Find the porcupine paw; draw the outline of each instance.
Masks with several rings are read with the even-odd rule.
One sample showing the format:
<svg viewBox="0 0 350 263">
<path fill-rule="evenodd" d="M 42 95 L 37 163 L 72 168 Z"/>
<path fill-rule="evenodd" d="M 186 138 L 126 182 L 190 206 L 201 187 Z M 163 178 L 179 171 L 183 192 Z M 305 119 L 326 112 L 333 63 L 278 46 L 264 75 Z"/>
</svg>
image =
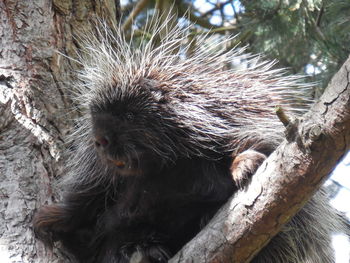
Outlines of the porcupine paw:
<svg viewBox="0 0 350 263">
<path fill-rule="evenodd" d="M 267 157 L 265 154 L 258 152 L 254 150 L 247 150 L 235 156 L 231 165 L 230 169 L 232 177 L 236 185 L 240 188 L 244 187 L 246 183 L 256 171 L 258 168 Z"/>
<path fill-rule="evenodd" d="M 53 242 L 56 241 L 56 234 L 62 232 L 66 232 L 68 229 L 66 212 L 61 206 L 57 205 L 48 205 L 40 208 L 35 214 L 33 220 L 33 225 L 35 236 L 44 242 L 48 246 L 52 246 Z"/>
<path fill-rule="evenodd" d="M 169 253 L 162 247 L 160 246 L 152 246 L 147 248 L 139 249 L 133 253 L 130 259 L 130 263 L 166 263 L 170 257 Z"/>
</svg>

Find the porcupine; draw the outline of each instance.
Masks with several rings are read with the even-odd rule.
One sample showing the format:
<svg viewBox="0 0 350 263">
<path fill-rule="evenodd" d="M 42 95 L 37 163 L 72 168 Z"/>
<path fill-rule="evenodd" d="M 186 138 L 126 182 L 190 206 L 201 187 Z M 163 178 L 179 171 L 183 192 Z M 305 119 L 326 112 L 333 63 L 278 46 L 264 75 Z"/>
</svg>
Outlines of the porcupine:
<svg viewBox="0 0 350 263">
<path fill-rule="evenodd" d="M 196 49 L 190 43 L 178 48 L 188 37 L 187 29 L 175 28 L 169 31 L 158 47 L 154 47 L 152 39 L 147 42 L 143 41 L 138 46 L 127 41 L 120 30 L 116 33 L 102 25 L 85 38 L 85 48 L 80 58 L 83 68 L 79 75 L 80 81 L 77 85 L 79 104 L 84 110 L 78 129 L 73 135 L 76 149 L 71 158 L 68 179 L 65 183 L 66 192 L 61 203 L 42 207 L 34 216 L 34 229 L 37 236 L 47 244 L 58 241 L 81 262 L 133 262 L 135 255 L 144 258 L 146 262 L 165 262 L 196 234 L 234 192 L 245 185 L 249 177 L 283 139 L 283 126 L 276 117 L 275 106 L 281 104 L 285 111 L 297 115 L 303 112 L 306 101 L 301 91 L 307 87 L 299 76 L 287 76 L 284 70 L 273 68 L 274 63 L 261 61 L 257 56 L 246 56 L 239 50 L 217 53 L 218 47 L 231 40 L 205 37 L 196 38 Z M 339 223 L 321 188 L 308 203 L 256 257 L 253 262 L 271 263 L 302 262 L 333 262 L 333 253 L 330 244 L 330 235 Z M 228 68 L 234 61 L 242 61 L 240 67 Z M 153 30 L 153 37 L 166 26 Z"/>
</svg>

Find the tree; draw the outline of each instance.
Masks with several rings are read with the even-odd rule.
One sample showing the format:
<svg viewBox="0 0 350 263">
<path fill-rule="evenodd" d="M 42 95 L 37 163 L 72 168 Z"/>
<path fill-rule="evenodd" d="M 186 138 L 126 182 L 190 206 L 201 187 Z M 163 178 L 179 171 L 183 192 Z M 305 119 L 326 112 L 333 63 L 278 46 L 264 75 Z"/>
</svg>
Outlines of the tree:
<svg viewBox="0 0 350 263">
<path fill-rule="evenodd" d="M 116 20 L 117 7 L 113 1 L 74 1 L 74 5 L 71 1 L 0 1 L 1 31 L 0 44 L 1 48 L 0 87 L 1 92 L 0 115 L 1 152 L 0 159 L 1 234 L 0 262 L 64 262 L 56 252 L 52 254 L 44 249 L 43 245 L 36 241 L 32 232 L 31 225 L 34 210 L 45 203 L 50 203 L 58 199 L 58 193 L 53 187 L 55 179 L 63 177 L 65 158 L 62 154 L 67 147 L 65 140 L 70 128 L 74 126 L 74 117 L 78 113 L 71 101 L 69 85 L 72 81 L 71 72 L 77 67 L 72 61 L 65 59 L 59 52 L 74 58 L 78 42 L 74 37 L 82 29 L 88 27 L 88 18 L 93 15 Z"/>
<path fill-rule="evenodd" d="M 0 260 L 4 262 L 66 262 L 67 255 L 57 247 L 52 253 L 34 238 L 31 228 L 31 221 L 34 211 L 43 204 L 54 202 L 59 198 L 60 192 L 54 186 L 56 180 L 64 176 L 65 153 L 71 150 L 65 140 L 74 126 L 74 119 L 79 113 L 78 107 L 72 103 L 70 86 L 74 79 L 74 72 L 79 66 L 64 56 L 75 58 L 79 45 L 79 33 L 90 28 L 89 18 L 97 16 L 115 23 L 121 16 L 118 1 L 107 0 L 101 1 L 86 1 L 82 0 L 70 1 L 26 1 L 4 0 L 0 2 L 1 30 L 0 102 L 0 150 L 0 174 L 1 218 L 0 231 L 1 235 Z M 241 32 L 239 39 L 242 43 L 251 43 L 251 51 L 260 51 L 253 44 L 259 42 L 260 31 L 267 32 L 264 28 L 254 31 L 241 25 L 253 25 L 247 22 L 253 14 L 272 17 L 261 0 L 261 10 L 256 6 L 246 4 L 242 1 L 246 12 L 237 12 L 234 24 L 223 28 L 225 19 L 222 19 L 222 25 L 216 26 L 208 22 L 216 10 L 220 10 L 231 2 L 225 1 L 206 14 L 200 14 L 198 10 L 188 13 L 187 17 L 203 28 L 212 28 L 212 33 Z M 146 16 L 144 12 L 145 5 L 151 7 L 155 4 L 151 1 L 130 1 L 130 7 L 125 6 L 123 25 L 128 30 L 129 16 L 141 25 Z M 278 25 L 279 19 L 289 11 L 288 6 L 281 6 L 277 10 L 276 6 L 270 6 L 280 18 L 272 21 Z M 186 16 L 185 11 L 189 5 L 189 1 L 175 1 L 179 6 L 179 14 Z M 336 56 L 336 60 L 324 59 L 334 66 L 333 73 L 345 59 Z M 157 8 L 168 9 L 172 1 L 157 1 Z M 350 53 L 345 44 L 341 49 L 343 53 Z M 322 7 L 324 14 L 327 6 L 334 6 L 331 2 Z M 297 62 L 296 73 L 302 68 L 301 63 Z M 322 11 L 315 7 L 313 17 Z M 343 10 L 349 6 L 343 0 Z M 339 32 L 348 28 L 340 26 Z M 138 9 L 131 9 L 138 3 Z M 290 61 L 284 65 L 294 65 Z M 257 18 L 256 25 L 262 22 Z M 306 17 L 295 16 L 301 20 Z M 345 36 L 342 43 L 347 43 Z M 288 59 L 281 59 L 282 63 Z M 262 34 L 267 40 L 267 35 Z M 333 50 L 338 50 L 337 45 Z M 269 43 L 265 39 L 263 43 Z M 135 10 L 129 14 L 130 10 Z"/>
</svg>

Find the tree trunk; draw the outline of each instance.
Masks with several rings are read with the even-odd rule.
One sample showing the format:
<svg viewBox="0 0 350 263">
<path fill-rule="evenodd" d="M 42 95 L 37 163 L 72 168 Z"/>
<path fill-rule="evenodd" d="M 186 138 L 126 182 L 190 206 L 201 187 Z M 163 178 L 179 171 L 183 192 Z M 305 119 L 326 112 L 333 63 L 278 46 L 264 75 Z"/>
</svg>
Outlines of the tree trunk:
<svg viewBox="0 0 350 263">
<path fill-rule="evenodd" d="M 0 163 L 0 262 L 66 262 L 61 252 L 56 248 L 53 253 L 45 249 L 41 243 L 34 238 L 31 226 L 31 222 L 34 211 L 43 204 L 55 201 L 59 195 L 52 186 L 54 181 L 64 175 L 64 165 L 65 161 L 62 155 L 66 147 L 64 143 L 70 127 L 74 125 L 73 120 L 77 113 L 72 105 L 69 86 L 73 82 L 70 74 L 77 66 L 70 60 L 65 58 L 57 51 L 74 58 L 77 40 L 73 38 L 81 31 L 87 28 L 89 18 L 96 16 L 111 19 L 115 22 L 117 10 L 116 1 L 110 0 L 77 0 L 73 1 L 55 0 L 22 1 L 18 0 L 0 0 Z"/>
</svg>

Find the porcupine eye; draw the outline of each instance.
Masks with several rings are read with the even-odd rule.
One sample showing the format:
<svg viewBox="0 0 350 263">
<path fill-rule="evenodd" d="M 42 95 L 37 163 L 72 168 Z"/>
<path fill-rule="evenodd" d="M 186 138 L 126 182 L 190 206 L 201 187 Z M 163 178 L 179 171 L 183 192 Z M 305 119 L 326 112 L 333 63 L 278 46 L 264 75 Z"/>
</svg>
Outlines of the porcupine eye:
<svg viewBox="0 0 350 263">
<path fill-rule="evenodd" d="M 134 119 L 134 114 L 131 112 L 127 112 L 125 115 L 126 120 L 131 121 L 135 120 Z"/>
</svg>

